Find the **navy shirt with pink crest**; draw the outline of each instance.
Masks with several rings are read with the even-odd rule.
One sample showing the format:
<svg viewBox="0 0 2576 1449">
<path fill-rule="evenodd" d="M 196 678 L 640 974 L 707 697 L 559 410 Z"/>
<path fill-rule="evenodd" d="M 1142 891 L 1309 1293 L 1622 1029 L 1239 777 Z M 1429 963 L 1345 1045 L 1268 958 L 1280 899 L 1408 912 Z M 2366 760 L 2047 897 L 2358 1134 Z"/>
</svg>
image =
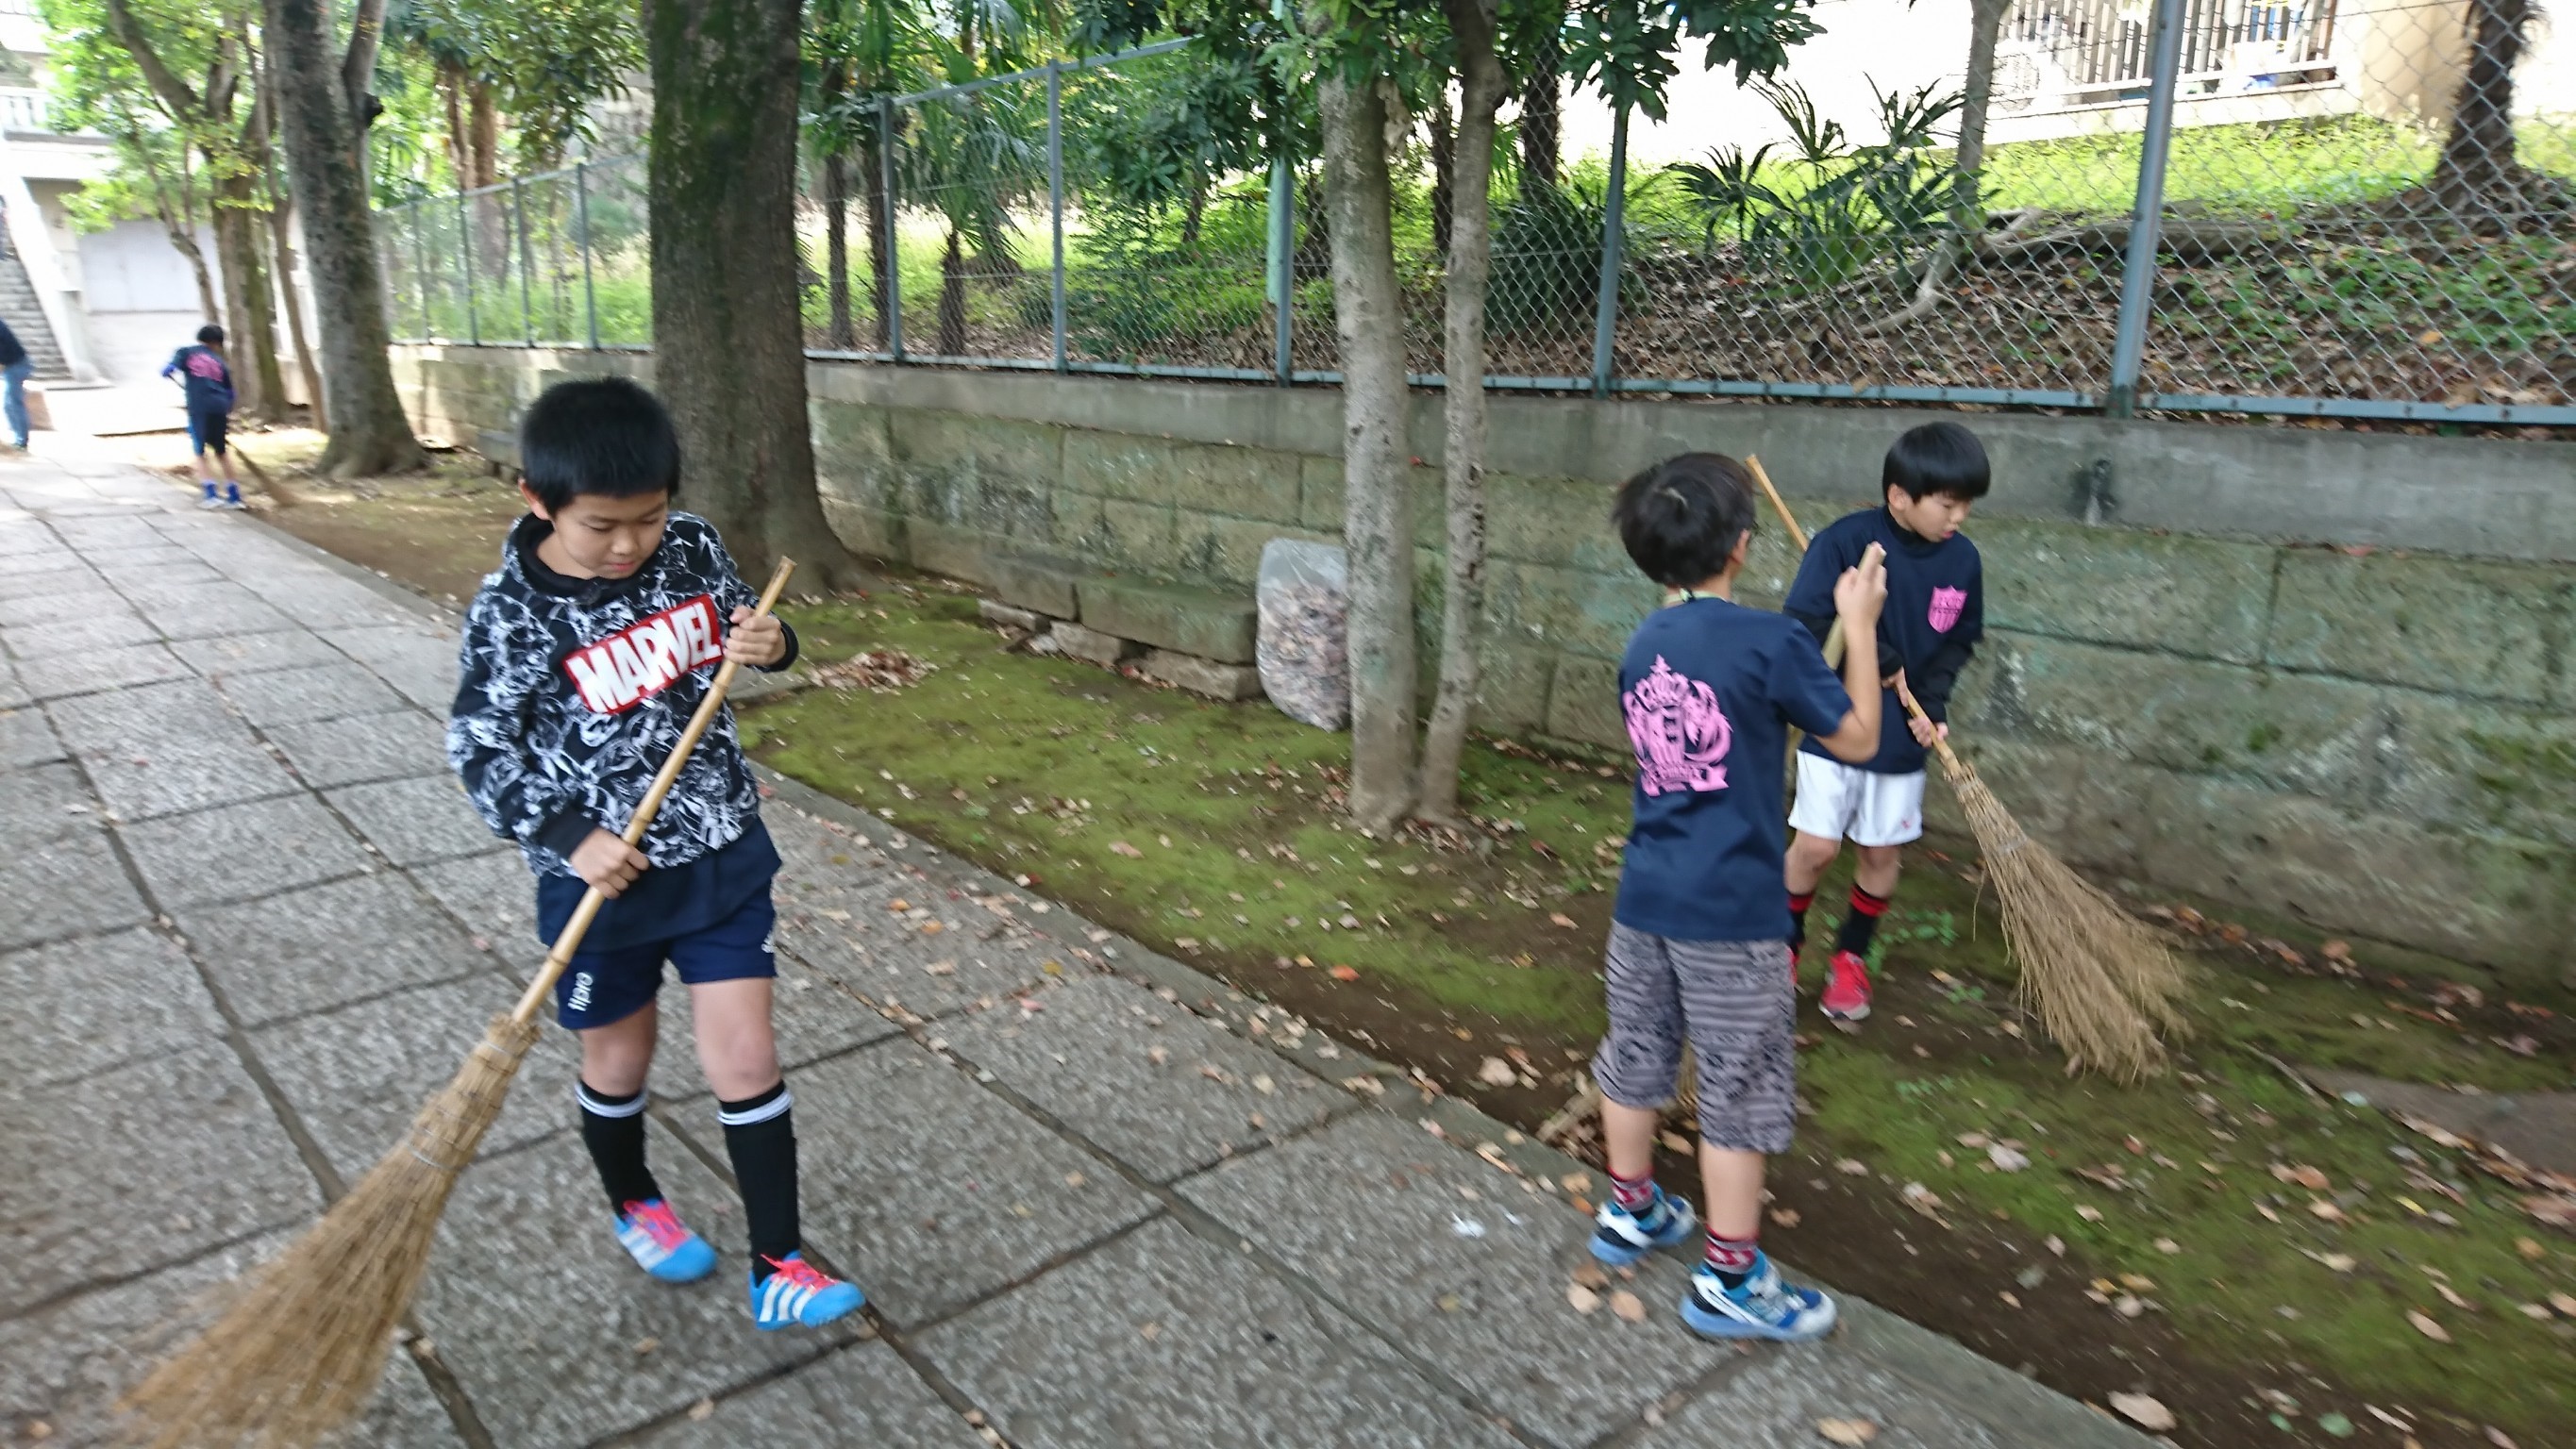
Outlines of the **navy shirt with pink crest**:
<svg viewBox="0 0 2576 1449">
<path fill-rule="evenodd" d="M 1857 565 L 1872 542 L 1886 551 L 1887 596 L 1878 628 L 1881 673 L 1903 669 L 1913 692 L 1932 720 L 1946 721 L 1950 693 L 1983 633 L 1981 562 L 1977 549 L 1962 532 L 1935 543 L 1904 528 L 1882 506 L 1848 515 L 1816 533 L 1784 602 L 1785 611 L 1822 639 L 1834 616 L 1832 589 L 1843 571 Z M 1902 704 L 1892 687 L 1884 692 L 1881 746 L 1875 758 L 1858 768 L 1874 773 L 1904 775 L 1925 770 L 1926 749 L 1914 739 Z M 1831 758 L 1811 739 L 1800 747 L 1806 753 Z"/>
<path fill-rule="evenodd" d="M 1651 615 L 1631 636 L 1620 670 L 1621 706 L 1638 767 L 1631 826 L 1614 914 L 1620 925 L 1690 942 L 1783 940 L 1791 929 L 1783 882 L 1785 754 L 1788 727 L 1830 735 L 1851 709 L 1850 698 L 1806 629 L 1790 618 L 1699 595 Z"/>
</svg>

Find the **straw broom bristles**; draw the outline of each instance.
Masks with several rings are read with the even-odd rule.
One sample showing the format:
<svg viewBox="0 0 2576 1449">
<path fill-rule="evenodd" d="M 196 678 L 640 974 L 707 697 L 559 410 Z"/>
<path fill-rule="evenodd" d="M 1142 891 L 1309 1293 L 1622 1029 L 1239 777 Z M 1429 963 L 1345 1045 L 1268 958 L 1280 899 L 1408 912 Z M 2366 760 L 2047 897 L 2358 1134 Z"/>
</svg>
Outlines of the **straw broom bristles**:
<svg viewBox="0 0 2576 1449">
<path fill-rule="evenodd" d="M 425 1271 L 440 1218 L 459 1174 L 502 1109 L 515 1073 L 540 1033 L 536 1015 L 606 899 L 596 885 L 586 892 L 514 1009 L 495 1018 L 451 1083 L 425 1105 L 401 1141 L 307 1233 L 264 1270 L 214 1325 L 151 1374 L 121 1402 L 132 1441 L 159 1449 L 307 1448 L 355 1417 L 376 1391 L 398 1325 Z M 637 845 L 723 702 L 739 666 L 726 660 L 622 833 L 629 847 Z M 780 559 L 753 616 L 767 616 L 794 569 L 792 561 Z"/>
<path fill-rule="evenodd" d="M 504 1105 L 511 1080 L 539 1033 L 537 1022 L 499 1014 L 449 1085 L 425 1105 L 401 1142 L 282 1256 L 267 1266 L 215 1324 L 182 1354 L 159 1367 L 123 1401 L 138 1430 L 134 1439 L 155 1449 L 247 1445 L 283 1449 L 312 1444 L 359 1413 L 377 1387 L 398 1326 L 425 1270 L 435 1232 L 455 1181 Z"/>
</svg>

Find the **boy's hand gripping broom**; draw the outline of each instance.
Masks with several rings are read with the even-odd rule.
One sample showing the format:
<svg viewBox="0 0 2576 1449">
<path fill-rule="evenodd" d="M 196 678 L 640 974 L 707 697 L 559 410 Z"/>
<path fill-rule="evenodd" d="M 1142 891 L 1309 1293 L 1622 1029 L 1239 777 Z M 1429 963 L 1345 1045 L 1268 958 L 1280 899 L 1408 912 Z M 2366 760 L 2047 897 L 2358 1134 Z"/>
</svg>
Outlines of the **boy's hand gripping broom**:
<svg viewBox="0 0 2576 1449">
<path fill-rule="evenodd" d="M 1968 764 L 1936 732 L 1933 744 L 1979 846 L 1988 882 L 1995 888 L 2009 952 L 2021 964 L 2021 989 L 2049 1036 L 2067 1050 L 2069 1071 L 2092 1068 L 2132 1081 L 2156 1069 L 2166 1052 L 2157 1032 L 2183 1025 L 2175 1000 L 2185 983 L 2185 971 L 2158 935 L 2025 833 Z M 1749 467 L 1803 553 L 1808 539 L 1756 459 L 1747 459 Z M 1910 717 L 1929 722 L 1901 675 L 1896 688 Z M 1836 639 L 1829 636 L 1826 648 L 1831 659 Z"/>
<path fill-rule="evenodd" d="M 442 1211 L 457 1178 L 502 1108 L 513 1075 L 540 1033 L 536 1016 L 606 899 L 595 886 L 586 893 L 514 1010 L 495 1018 L 452 1082 L 422 1109 L 403 1140 L 253 1283 L 209 1329 L 150 1375 L 124 1401 L 135 1440 L 163 1449 L 200 1445 L 301 1449 L 353 1418 L 377 1389 L 396 1329 L 423 1274 Z M 637 846 L 724 700 L 739 666 L 727 659 L 622 834 L 628 846 Z M 768 615 L 795 566 L 782 558 L 759 600 L 755 617 Z"/>
</svg>

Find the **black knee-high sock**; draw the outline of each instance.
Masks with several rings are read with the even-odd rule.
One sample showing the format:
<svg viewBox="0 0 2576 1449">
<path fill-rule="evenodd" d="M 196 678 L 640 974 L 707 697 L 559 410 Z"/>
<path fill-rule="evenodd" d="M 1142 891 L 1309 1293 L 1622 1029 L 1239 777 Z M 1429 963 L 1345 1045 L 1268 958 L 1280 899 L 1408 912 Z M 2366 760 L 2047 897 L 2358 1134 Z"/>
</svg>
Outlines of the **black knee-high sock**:
<svg viewBox="0 0 2576 1449">
<path fill-rule="evenodd" d="M 1836 949 L 1866 958 L 1879 920 L 1888 907 L 1891 898 L 1874 895 L 1855 884 L 1850 895 L 1850 908 L 1840 927 Z"/>
<path fill-rule="evenodd" d="M 1790 892 L 1788 899 L 1792 922 L 1788 943 L 1793 963 L 1801 951 L 1807 936 L 1807 924 L 1808 912 L 1814 899 L 1814 892 L 1804 893 Z"/>
<path fill-rule="evenodd" d="M 628 1203 L 654 1200 L 662 1195 L 646 1163 L 645 1120 L 646 1092 L 642 1089 L 623 1097 L 605 1095 L 576 1080 L 583 1141 L 592 1156 L 613 1209 L 622 1215 Z"/>
<path fill-rule="evenodd" d="M 796 1147 L 792 1124 L 792 1098 L 782 1082 L 764 1092 L 738 1101 L 719 1101 L 719 1114 L 729 1155 L 745 1206 L 756 1280 L 767 1278 L 774 1262 L 800 1250 L 801 1243 L 798 1215 Z"/>
</svg>

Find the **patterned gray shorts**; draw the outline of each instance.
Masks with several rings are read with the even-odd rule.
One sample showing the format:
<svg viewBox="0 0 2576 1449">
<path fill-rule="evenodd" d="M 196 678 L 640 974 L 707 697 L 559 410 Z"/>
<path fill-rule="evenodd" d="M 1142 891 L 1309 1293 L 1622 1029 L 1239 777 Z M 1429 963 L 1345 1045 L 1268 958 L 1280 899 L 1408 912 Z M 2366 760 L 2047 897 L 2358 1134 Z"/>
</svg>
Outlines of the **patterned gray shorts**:
<svg viewBox="0 0 2576 1449">
<path fill-rule="evenodd" d="M 1672 940 L 1613 923 L 1607 950 L 1606 977 L 1610 1029 L 1593 1060 L 1592 1073 L 1605 1098 L 1623 1105 L 1654 1109 L 1673 1099 L 1685 1036 L 1695 1052 L 1701 1136 L 1717 1148 L 1775 1154 L 1788 1150 L 1794 1121 L 1794 993 L 1785 941 L 1697 942 Z"/>
</svg>

